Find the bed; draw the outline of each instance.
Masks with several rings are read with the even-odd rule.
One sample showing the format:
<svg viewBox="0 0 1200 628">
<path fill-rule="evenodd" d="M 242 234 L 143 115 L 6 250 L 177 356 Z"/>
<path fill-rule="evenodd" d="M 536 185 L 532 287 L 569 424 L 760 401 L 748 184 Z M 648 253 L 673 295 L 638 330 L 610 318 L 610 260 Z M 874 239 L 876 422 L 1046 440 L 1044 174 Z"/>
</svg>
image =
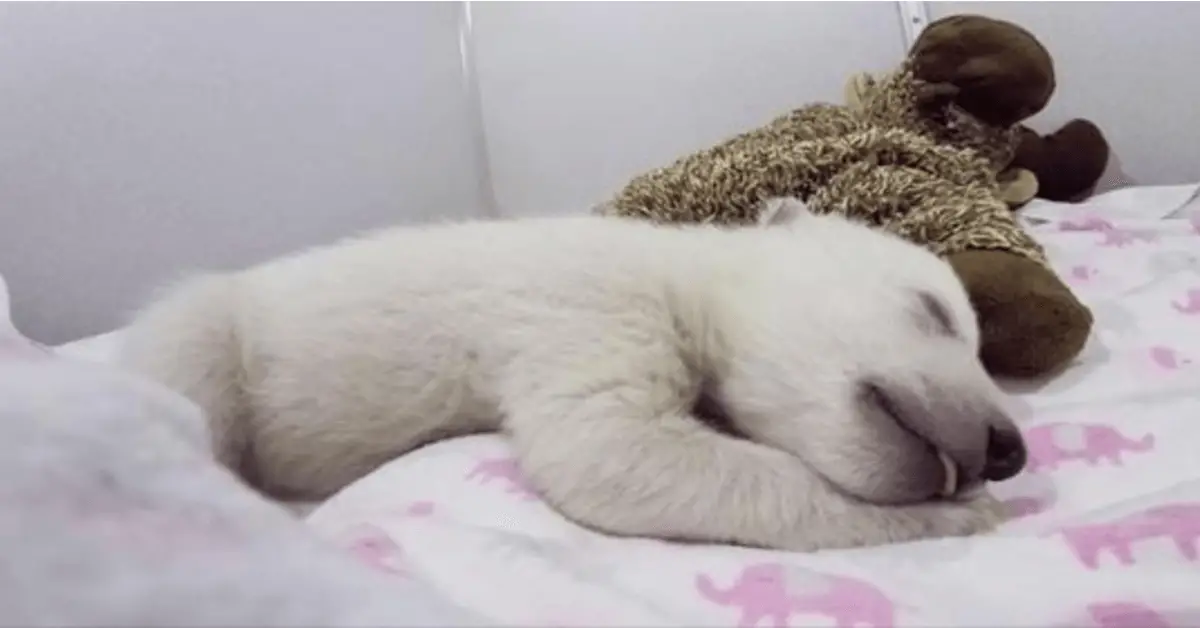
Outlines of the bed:
<svg viewBox="0 0 1200 628">
<path fill-rule="evenodd" d="M 502 438 L 486 434 L 429 445 L 378 469 L 312 511 L 306 522 L 312 533 L 393 582 L 426 585 L 457 606 L 497 624 L 532 626 L 837 626 L 841 628 L 907 626 L 1023 626 L 1176 627 L 1200 625 L 1200 185 L 1121 188 L 1076 205 L 1036 202 L 1021 211 L 1024 222 L 1046 247 L 1058 271 L 1093 309 L 1098 322 L 1089 346 L 1063 375 L 1041 383 L 1005 383 L 1031 449 L 1028 471 L 992 490 L 1007 503 L 1013 518 L 992 535 L 857 550 L 799 554 L 606 537 L 575 526 L 546 507 L 526 485 Z M 61 355 L 103 363 L 120 337 L 111 334 L 57 348 Z"/>
</svg>

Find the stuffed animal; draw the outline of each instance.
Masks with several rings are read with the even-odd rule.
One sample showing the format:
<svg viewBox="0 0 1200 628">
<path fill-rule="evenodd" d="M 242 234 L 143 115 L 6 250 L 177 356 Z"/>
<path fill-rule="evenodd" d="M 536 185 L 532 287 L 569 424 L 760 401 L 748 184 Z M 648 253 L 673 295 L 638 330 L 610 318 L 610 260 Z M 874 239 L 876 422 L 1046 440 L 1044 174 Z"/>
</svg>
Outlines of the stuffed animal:
<svg viewBox="0 0 1200 628">
<path fill-rule="evenodd" d="M 843 105 L 813 104 L 789 112 L 764 126 L 641 175 L 596 210 L 602 214 L 664 222 L 699 222 L 732 225 L 754 224 L 765 202 L 777 197 L 798 197 L 815 212 L 840 212 L 914 241 L 942 256 L 956 272 L 970 296 L 981 328 L 980 358 L 994 376 L 1042 377 L 1064 366 L 1081 351 L 1091 331 L 1092 314 L 1050 268 L 1040 245 L 1020 227 L 1002 197 L 997 175 L 1012 164 L 1019 138 L 1016 124 L 1043 109 L 1055 85 L 1052 61 L 1045 49 L 1030 33 L 1011 23 L 978 16 L 954 16 L 929 24 L 898 71 L 881 79 L 856 110 Z"/>
</svg>

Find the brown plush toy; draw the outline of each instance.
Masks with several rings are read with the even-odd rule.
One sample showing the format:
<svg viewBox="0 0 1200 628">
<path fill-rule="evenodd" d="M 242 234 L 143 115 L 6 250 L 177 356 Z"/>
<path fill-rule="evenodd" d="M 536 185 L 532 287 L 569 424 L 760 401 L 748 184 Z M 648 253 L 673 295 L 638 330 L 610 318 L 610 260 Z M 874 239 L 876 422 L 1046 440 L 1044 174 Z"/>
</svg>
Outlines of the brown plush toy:
<svg viewBox="0 0 1200 628">
<path fill-rule="evenodd" d="M 878 226 L 924 246 L 948 260 L 968 291 L 981 325 L 981 359 L 994 375 L 1025 377 L 1046 375 L 1060 368 L 1080 352 L 1090 332 L 1093 317 L 1049 267 L 1041 247 L 1020 227 L 1001 196 L 997 175 L 1012 163 L 1018 141 L 1016 124 L 1042 109 L 1054 88 L 1052 59 L 1034 37 L 1014 24 L 977 16 L 957 16 L 933 22 L 922 34 L 900 69 L 877 83 L 858 109 L 828 104 L 808 105 L 723 143 L 637 177 L 597 211 L 606 215 L 642 218 L 664 223 L 695 222 L 734 225 L 755 223 L 765 201 L 778 197 L 799 197 L 815 212 L 839 212 Z"/>
</svg>

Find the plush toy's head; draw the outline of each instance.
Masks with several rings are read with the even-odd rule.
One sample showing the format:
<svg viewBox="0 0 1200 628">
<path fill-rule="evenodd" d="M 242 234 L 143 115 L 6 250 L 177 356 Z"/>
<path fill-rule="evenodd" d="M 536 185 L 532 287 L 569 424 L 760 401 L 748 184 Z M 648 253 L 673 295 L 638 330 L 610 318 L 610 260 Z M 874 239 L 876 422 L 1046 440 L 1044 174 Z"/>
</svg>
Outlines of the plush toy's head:
<svg viewBox="0 0 1200 628">
<path fill-rule="evenodd" d="M 926 104 L 935 107 L 952 103 L 983 122 L 1000 127 L 1011 126 L 1041 111 L 1048 101 L 1056 86 L 1053 63 L 1049 53 L 1031 33 L 1012 23 L 976 15 L 954 15 L 933 22 L 924 29 L 909 53 L 914 77 L 926 83 Z"/>
</svg>

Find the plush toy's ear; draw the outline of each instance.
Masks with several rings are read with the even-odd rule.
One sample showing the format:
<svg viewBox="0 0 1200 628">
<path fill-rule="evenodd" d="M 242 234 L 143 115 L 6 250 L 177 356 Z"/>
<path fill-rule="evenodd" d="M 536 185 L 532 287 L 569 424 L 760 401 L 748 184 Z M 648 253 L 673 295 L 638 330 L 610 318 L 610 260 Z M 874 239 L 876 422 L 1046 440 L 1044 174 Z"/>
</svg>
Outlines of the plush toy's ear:
<svg viewBox="0 0 1200 628">
<path fill-rule="evenodd" d="M 812 216 L 811 212 L 803 201 L 794 197 L 776 197 L 764 202 L 759 216 L 758 225 L 767 227 L 792 224 Z"/>
<path fill-rule="evenodd" d="M 850 77 L 844 89 L 844 93 L 845 105 L 851 109 L 860 109 L 862 106 L 868 92 L 874 89 L 874 79 L 869 73 L 861 72 Z"/>
</svg>

